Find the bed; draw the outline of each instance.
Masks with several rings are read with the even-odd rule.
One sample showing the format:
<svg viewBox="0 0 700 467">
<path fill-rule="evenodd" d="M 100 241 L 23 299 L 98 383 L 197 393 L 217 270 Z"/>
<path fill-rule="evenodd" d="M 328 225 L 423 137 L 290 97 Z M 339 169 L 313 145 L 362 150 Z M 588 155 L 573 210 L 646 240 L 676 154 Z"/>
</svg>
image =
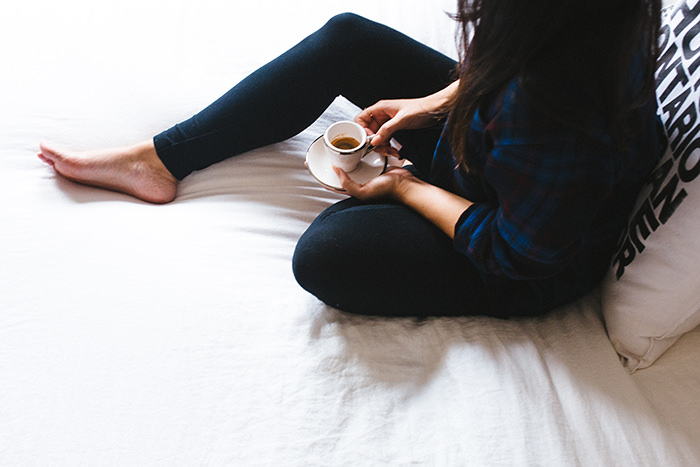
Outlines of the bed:
<svg viewBox="0 0 700 467">
<path fill-rule="evenodd" d="M 305 150 L 329 123 L 351 116 L 358 110 L 340 96 L 312 127 L 290 140 L 246 153 L 185 178 L 173 203 L 156 207 L 116 193 L 78 185 L 59 178 L 34 155 L 41 139 L 76 150 L 127 144 L 145 139 L 199 110 L 241 78 L 323 24 L 333 14 L 349 10 L 386 23 L 454 57 L 453 1 L 386 0 L 267 2 L 128 0 L 118 3 L 28 0 L 0 5 L 1 64 L 0 123 L 0 465 L 17 466 L 315 466 L 433 465 L 441 466 L 700 466 L 700 330 L 689 331 L 651 366 L 630 375 L 611 344 L 601 312 L 601 290 L 541 318 L 517 320 L 475 318 L 412 320 L 349 316 L 320 303 L 297 285 L 290 269 L 295 241 L 319 212 L 343 196 L 324 191 L 304 167 Z"/>
</svg>

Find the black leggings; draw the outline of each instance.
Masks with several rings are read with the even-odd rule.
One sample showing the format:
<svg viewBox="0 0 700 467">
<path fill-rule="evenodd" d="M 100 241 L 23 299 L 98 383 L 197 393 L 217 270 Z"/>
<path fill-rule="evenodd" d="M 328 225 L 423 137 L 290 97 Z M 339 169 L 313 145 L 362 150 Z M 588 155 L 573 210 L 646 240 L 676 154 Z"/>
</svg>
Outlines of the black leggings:
<svg viewBox="0 0 700 467">
<path fill-rule="evenodd" d="M 362 108 L 382 99 L 423 97 L 449 85 L 455 65 L 453 60 L 387 27 L 352 14 L 342 14 L 333 18 L 322 28 L 279 57 L 253 73 L 200 113 L 156 136 L 154 141 L 158 155 L 173 175 L 181 179 L 190 173 L 245 151 L 284 140 L 304 130 L 340 95 Z M 418 316 L 488 314 L 480 277 L 469 261 L 455 251 L 448 236 L 409 208 L 393 204 L 364 204 L 354 199 L 346 199 L 329 208 L 318 217 L 300 239 L 294 254 L 293 270 L 300 285 L 326 303 L 347 312 L 388 316 Z M 400 132 L 393 136 L 402 144 L 402 155 L 413 163 L 418 173 L 427 173 L 441 128 Z"/>
</svg>

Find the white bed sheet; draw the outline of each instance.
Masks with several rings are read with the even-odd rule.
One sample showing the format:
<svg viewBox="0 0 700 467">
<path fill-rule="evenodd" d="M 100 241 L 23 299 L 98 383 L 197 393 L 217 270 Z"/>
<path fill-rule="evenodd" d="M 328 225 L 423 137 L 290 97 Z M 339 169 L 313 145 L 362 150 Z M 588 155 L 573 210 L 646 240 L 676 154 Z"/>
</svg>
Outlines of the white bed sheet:
<svg viewBox="0 0 700 467">
<path fill-rule="evenodd" d="M 319 303 L 296 285 L 289 265 L 295 241 L 318 212 L 341 197 L 321 189 L 303 166 L 305 149 L 329 122 L 351 115 L 357 110 L 340 98 L 313 127 L 293 139 L 237 157 L 186 178 L 172 204 L 154 207 L 123 195 L 80 186 L 57 177 L 35 157 L 38 140 L 46 139 L 76 150 L 137 142 L 196 112 L 252 70 L 290 46 L 335 13 L 350 10 L 384 22 L 454 56 L 453 24 L 440 9 L 452 9 L 453 1 L 384 0 L 271 2 L 177 1 L 98 3 L 76 0 L 57 3 L 29 0 L 0 6 L 1 63 L 0 110 L 0 465 L 61 465 L 153 466 L 228 465 L 256 466 L 317 465 L 690 466 L 700 464 L 700 331 L 689 333 L 651 368 L 628 376 L 606 338 L 596 294 L 541 319 L 503 321 L 484 318 L 438 319 L 421 322 L 348 317 Z"/>
</svg>

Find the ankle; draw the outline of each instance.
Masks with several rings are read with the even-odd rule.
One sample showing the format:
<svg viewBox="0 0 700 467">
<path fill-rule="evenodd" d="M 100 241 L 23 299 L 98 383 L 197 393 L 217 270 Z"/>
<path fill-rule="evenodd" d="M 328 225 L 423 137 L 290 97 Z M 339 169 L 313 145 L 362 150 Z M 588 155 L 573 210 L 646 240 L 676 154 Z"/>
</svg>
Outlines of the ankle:
<svg viewBox="0 0 700 467">
<path fill-rule="evenodd" d="M 145 141 L 125 148 L 125 152 L 129 154 L 135 158 L 139 160 L 146 161 L 151 161 L 155 159 L 159 159 L 156 152 L 154 144 L 150 141 Z"/>
<path fill-rule="evenodd" d="M 158 155 L 152 140 L 148 140 L 131 146 L 128 150 L 135 158 L 137 160 L 147 164 L 150 167 L 154 169 L 159 173 L 176 182 L 177 180 L 170 172 L 161 160 Z"/>
</svg>

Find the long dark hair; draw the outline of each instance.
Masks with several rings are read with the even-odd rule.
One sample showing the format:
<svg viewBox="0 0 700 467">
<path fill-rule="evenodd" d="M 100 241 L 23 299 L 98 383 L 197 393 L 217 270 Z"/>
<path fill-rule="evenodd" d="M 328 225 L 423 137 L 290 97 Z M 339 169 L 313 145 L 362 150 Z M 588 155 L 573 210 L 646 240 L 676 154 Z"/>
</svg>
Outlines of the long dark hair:
<svg viewBox="0 0 700 467">
<path fill-rule="evenodd" d="M 557 120 L 576 127 L 586 128 L 595 117 L 608 128 L 616 143 L 624 145 L 633 130 L 627 118 L 631 111 L 647 102 L 654 90 L 654 71 L 658 52 L 661 0 L 459 0 L 456 18 L 461 26 L 461 52 L 459 70 L 459 88 L 448 108 L 450 115 L 447 126 L 452 149 L 460 163 L 468 168 L 472 165 L 468 148 L 469 129 L 477 109 L 491 101 L 514 79 L 519 79 L 531 102 L 556 116 Z M 642 75 L 636 89 L 629 89 L 631 63 L 640 58 L 642 62 Z M 576 92 L 581 98 L 561 99 L 565 92 Z"/>
</svg>

